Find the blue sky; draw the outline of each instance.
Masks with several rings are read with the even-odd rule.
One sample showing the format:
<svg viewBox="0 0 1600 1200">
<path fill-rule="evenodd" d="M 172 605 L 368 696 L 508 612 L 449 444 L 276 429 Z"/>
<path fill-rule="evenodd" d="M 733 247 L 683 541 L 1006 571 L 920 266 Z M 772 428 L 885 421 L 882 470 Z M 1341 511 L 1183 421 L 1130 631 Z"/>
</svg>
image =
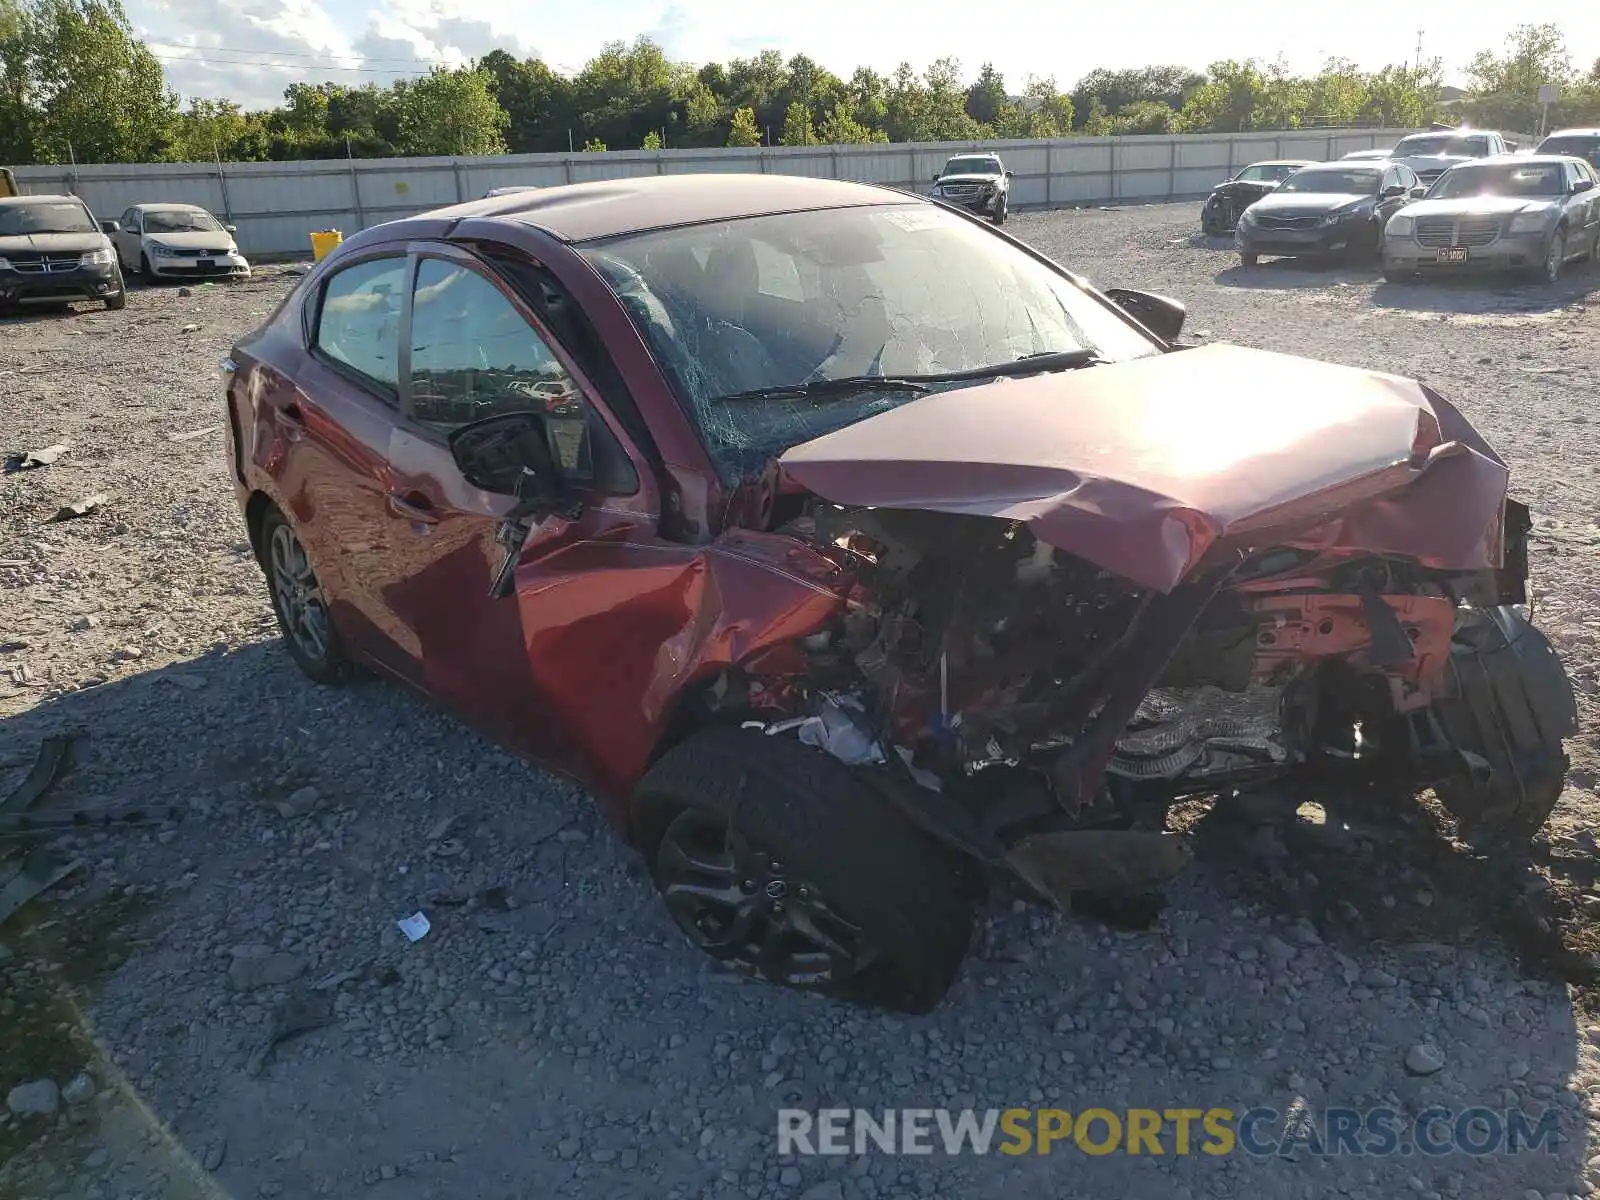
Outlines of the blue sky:
<svg viewBox="0 0 1600 1200">
<path fill-rule="evenodd" d="M 1344 0 L 1336 6 L 1309 5 L 1297 0 L 1242 0 L 1224 8 L 1202 0 L 1151 0 L 1131 8 L 1072 4 L 1056 0 L 1018 0 L 989 8 L 962 0 L 810 0 L 804 5 L 753 4 L 722 0 L 669 3 L 650 0 L 503 0 L 492 6 L 453 0 L 130 0 L 129 17 L 165 63 L 171 84 L 186 96 L 230 97 L 253 106 L 274 103 L 295 80 L 381 81 L 425 71 L 429 62 L 456 63 L 498 47 L 542 58 L 559 70 L 575 70 L 607 40 L 651 34 L 677 59 L 698 62 L 748 55 L 765 48 L 806 53 L 842 75 L 863 64 L 889 72 L 903 59 L 920 68 L 946 53 L 958 57 L 969 75 L 992 60 L 1017 91 L 1029 75 L 1052 75 L 1066 88 L 1089 69 L 1174 61 L 1200 68 L 1219 58 L 1284 58 L 1297 70 L 1311 70 L 1330 54 L 1348 57 L 1369 68 L 1412 59 L 1421 27 L 1424 57 L 1441 56 L 1452 79 L 1479 48 L 1498 46 L 1516 22 L 1561 24 L 1576 62 L 1586 68 L 1600 53 L 1600 6 L 1534 0 L 1511 11 L 1485 5 L 1475 11 L 1450 0 Z"/>
</svg>

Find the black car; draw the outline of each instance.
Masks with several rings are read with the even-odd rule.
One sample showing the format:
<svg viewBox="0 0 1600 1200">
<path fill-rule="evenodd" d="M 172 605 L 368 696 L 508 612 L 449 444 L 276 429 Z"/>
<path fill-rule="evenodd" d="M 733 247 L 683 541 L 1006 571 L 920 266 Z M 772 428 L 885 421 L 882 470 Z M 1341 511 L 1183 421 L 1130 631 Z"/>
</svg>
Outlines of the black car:
<svg viewBox="0 0 1600 1200">
<path fill-rule="evenodd" d="M 1203 207 L 1201 217 L 1202 231 L 1209 236 L 1231 232 L 1243 210 L 1272 191 L 1297 170 L 1312 163 L 1308 160 L 1270 160 L 1251 164 L 1215 187 Z"/>
<path fill-rule="evenodd" d="M 931 197 L 989 218 L 996 225 L 1004 224 L 1009 208 L 1009 185 L 1014 173 L 1005 169 L 998 156 L 985 154 L 970 154 L 950 157 L 941 172 L 935 175 Z"/>
<path fill-rule="evenodd" d="M 0 198 L 0 308 L 34 303 L 59 304 L 83 300 L 102 301 L 109 310 L 123 309 L 127 300 L 124 282 L 112 244 L 83 201 L 72 195 L 32 195 Z"/>
<path fill-rule="evenodd" d="M 1583 159 L 1596 169 L 1600 171 L 1600 128 L 1558 130 L 1545 137 L 1534 152 L 1540 155 L 1565 155 Z"/>
<path fill-rule="evenodd" d="M 1241 214 L 1234 235 L 1242 265 L 1253 266 L 1261 255 L 1294 257 L 1377 256 L 1384 226 L 1390 216 L 1426 191 L 1410 168 L 1395 162 L 1360 163 L 1342 162 L 1305 166 Z"/>
</svg>

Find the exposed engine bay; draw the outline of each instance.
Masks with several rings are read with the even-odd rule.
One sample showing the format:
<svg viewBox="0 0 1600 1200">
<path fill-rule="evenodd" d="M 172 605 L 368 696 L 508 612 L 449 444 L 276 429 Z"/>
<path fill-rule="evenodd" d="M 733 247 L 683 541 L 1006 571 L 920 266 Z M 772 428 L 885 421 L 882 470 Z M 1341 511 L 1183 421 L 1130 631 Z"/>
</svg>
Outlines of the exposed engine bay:
<svg viewBox="0 0 1600 1200">
<path fill-rule="evenodd" d="M 1373 753 L 1380 728 L 1392 733 L 1449 691 L 1451 640 L 1462 605 L 1520 603 L 1523 572 L 1508 558 L 1508 571 L 1461 576 L 1429 571 L 1403 559 L 1319 557 L 1318 551 L 1284 548 L 1211 562 L 1169 593 L 1146 590 L 1034 537 L 1021 522 L 902 509 L 847 507 L 807 500 L 804 512 L 778 528 L 833 558 L 854 579 L 842 619 L 792 648 L 718 679 L 711 707 L 755 715 L 745 723 L 819 746 L 851 765 L 874 766 L 899 782 L 924 825 L 987 860 L 1003 862 L 1023 840 L 1053 831 L 1126 828 L 1141 807 L 1274 777 L 1317 756 Z M 1526 509 L 1510 502 L 1510 523 L 1526 522 Z"/>
</svg>

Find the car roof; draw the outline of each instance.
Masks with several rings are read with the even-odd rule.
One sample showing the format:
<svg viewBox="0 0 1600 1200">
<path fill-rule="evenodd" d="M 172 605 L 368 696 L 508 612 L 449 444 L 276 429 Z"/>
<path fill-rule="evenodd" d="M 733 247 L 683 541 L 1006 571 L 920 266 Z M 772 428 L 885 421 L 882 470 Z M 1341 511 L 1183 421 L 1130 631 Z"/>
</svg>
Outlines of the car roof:
<svg viewBox="0 0 1600 1200">
<path fill-rule="evenodd" d="M 1245 169 L 1256 166 L 1298 166 L 1311 165 L 1315 160 L 1259 160 L 1249 163 Z"/>
<path fill-rule="evenodd" d="M 1557 130 L 1546 134 L 1544 140 L 1561 137 L 1593 137 L 1600 138 L 1600 128 L 1570 128 Z"/>
<path fill-rule="evenodd" d="M 80 203 L 85 203 L 81 197 L 68 194 L 30 194 L 8 197 L 0 197 L 0 207 L 19 206 L 26 203 L 43 201 L 52 202 L 70 201 Z"/>
<path fill-rule="evenodd" d="M 1309 168 L 1327 168 L 1341 171 L 1364 170 L 1378 170 L 1384 166 L 1386 160 L 1353 160 L 1339 159 L 1317 162 L 1309 162 L 1304 165 Z"/>
<path fill-rule="evenodd" d="M 797 176 L 705 173 L 616 179 L 566 185 L 466 202 L 436 211 L 430 216 L 452 218 L 498 218 L 534 225 L 563 240 L 578 242 L 662 228 L 785 213 L 853 207 L 923 204 L 921 198 L 885 187 Z"/>
<path fill-rule="evenodd" d="M 201 206 L 182 202 L 145 202 L 130 206 L 135 210 L 142 211 L 192 211 L 203 212 L 208 211 Z"/>
</svg>

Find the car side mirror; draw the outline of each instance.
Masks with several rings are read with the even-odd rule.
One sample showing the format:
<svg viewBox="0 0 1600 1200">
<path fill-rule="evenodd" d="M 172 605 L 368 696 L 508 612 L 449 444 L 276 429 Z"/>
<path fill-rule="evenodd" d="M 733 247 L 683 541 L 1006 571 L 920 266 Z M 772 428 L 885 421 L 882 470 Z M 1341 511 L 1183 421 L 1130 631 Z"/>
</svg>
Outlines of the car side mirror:
<svg viewBox="0 0 1600 1200">
<path fill-rule="evenodd" d="M 543 415 L 530 411 L 496 415 L 463 425 L 450 433 L 447 440 L 453 460 L 466 482 L 482 491 L 515 497 L 531 508 L 557 499 L 561 490 L 561 474 Z"/>
<path fill-rule="evenodd" d="M 1400 185 L 1393 185 L 1383 188 L 1379 194 L 1381 199 L 1392 199 L 1406 194 L 1406 189 Z"/>
<path fill-rule="evenodd" d="M 935 173 L 932 177 L 932 183 L 938 183 L 941 176 L 939 173 Z"/>
<path fill-rule="evenodd" d="M 1014 177 L 1014 172 L 1008 169 L 1004 171 L 1004 178 L 1009 181 Z"/>
<path fill-rule="evenodd" d="M 233 235 L 237 233 L 237 226 L 234 224 L 226 224 L 222 227 L 226 233 Z"/>
<path fill-rule="evenodd" d="M 1105 292 L 1109 299 L 1162 340 L 1170 343 L 1179 336 L 1187 317 L 1186 307 L 1180 301 L 1161 295 L 1137 290 L 1113 288 Z"/>
<path fill-rule="evenodd" d="M 122 232 L 119 222 L 112 220 L 103 220 L 99 222 L 100 229 L 107 234 L 114 234 Z"/>
<path fill-rule="evenodd" d="M 1576 194 L 1592 190 L 1595 186 L 1593 180 L 1583 179 L 1575 182 L 1572 187 L 1573 194 Z"/>
<path fill-rule="evenodd" d="M 1420 199 L 1426 196 L 1428 189 L 1426 185 L 1418 185 L 1411 188 L 1408 194 L 1411 199 Z"/>
</svg>

